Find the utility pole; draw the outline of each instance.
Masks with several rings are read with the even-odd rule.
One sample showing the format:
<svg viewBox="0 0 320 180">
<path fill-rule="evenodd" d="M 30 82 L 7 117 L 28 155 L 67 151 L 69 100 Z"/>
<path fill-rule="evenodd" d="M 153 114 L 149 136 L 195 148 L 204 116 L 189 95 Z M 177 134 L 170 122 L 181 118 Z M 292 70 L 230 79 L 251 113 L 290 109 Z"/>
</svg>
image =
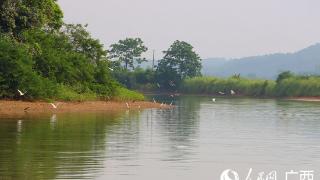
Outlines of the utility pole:
<svg viewBox="0 0 320 180">
<path fill-rule="evenodd" d="M 152 68 L 154 71 L 155 61 L 155 50 L 153 50 L 153 59 Z"/>
</svg>

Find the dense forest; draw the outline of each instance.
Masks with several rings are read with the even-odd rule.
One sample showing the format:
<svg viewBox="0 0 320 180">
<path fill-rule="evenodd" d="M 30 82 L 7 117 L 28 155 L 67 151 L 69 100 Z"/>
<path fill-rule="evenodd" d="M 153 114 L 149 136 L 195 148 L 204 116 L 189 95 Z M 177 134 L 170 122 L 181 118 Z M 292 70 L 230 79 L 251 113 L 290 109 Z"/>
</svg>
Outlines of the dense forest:
<svg viewBox="0 0 320 180">
<path fill-rule="evenodd" d="M 121 98 L 144 99 L 141 94 L 130 91 L 126 89 L 112 77 L 111 73 L 110 62 L 107 58 L 107 51 L 97 39 L 92 38 L 85 26 L 77 24 L 65 24 L 63 21 L 63 14 L 55 0 L 45 0 L 41 1 L 33 0 L 14 1 L 8 0 L 0 1 L 0 97 L 12 99 L 17 97 L 21 98 L 22 94 L 24 99 L 49 99 L 72 100 L 91 100 L 101 98 Z"/>
</svg>

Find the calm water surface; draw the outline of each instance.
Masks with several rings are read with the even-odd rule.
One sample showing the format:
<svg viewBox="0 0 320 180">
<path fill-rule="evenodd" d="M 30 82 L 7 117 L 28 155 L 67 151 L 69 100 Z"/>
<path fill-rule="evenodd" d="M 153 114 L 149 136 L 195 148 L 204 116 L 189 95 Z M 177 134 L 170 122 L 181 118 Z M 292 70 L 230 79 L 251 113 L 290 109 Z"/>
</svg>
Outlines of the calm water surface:
<svg viewBox="0 0 320 180">
<path fill-rule="evenodd" d="M 246 178 L 248 171 L 252 168 L 252 180 L 257 179 L 257 174 L 262 171 L 268 172 L 276 170 L 278 174 L 278 179 L 282 180 L 286 171 L 314 170 L 315 180 L 320 179 L 320 103 L 295 102 L 280 100 L 234 99 L 218 98 L 215 103 L 211 101 L 211 97 L 180 97 L 175 100 L 176 108 L 171 110 L 151 109 L 138 112 L 129 111 L 110 114 L 54 114 L 38 117 L 31 117 L 23 119 L 5 119 L 0 121 L 0 179 L 95 179 L 126 180 L 165 180 L 218 180 L 222 171 L 226 169 L 232 169 L 237 171 L 241 180 Z M 171 98 L 155 97 L 159 100 L 170 102 Z"/>
</svg>

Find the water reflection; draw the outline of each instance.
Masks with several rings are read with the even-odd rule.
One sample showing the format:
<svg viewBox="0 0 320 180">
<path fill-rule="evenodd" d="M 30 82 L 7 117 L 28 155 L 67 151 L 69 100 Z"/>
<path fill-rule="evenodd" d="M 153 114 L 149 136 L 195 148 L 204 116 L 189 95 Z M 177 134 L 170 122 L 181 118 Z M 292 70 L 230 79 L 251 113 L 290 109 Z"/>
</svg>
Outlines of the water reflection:
<svg viewBox="0 0 320 180">
<path fill-rule="evenodd" d="M 108 137 L 106 131 L 106 127 L 110 127 L 118 123 L 118 115 L 107 114 L 55 115 L 56 114 L 38 119 L 16 120 L 1 120 L 0 133 L 1 144 L 0 145 L 0 177 L 7 179 L 43 179 L 76 178 L 89 178 L 96 175 L 103 166 L 103 161 L 105 157 L 106 146 L 105 142 Z"/>
<path fill-rule="evenodd" d="M 157 119 L 156 123 L 156 127 L 159 128 L 159 135 L 162 139 L 162 143 L 165 144 L 167 149 L 165 150 L 168 156 L 161 159 L 164 161 L 171 161 L 177 163 L 187 163 L 192 161 L 194 151 L 191 150 L 196 146 L 196 140 L 198 136 L 199 132 L 199 111 L 200 107 L 199 103 L 193 102 L 197 99 L 191 97 L 180 98 L 176 103 L 176 108 L 167 110 L 155 110 L 155 116 Z"/>
</svg>

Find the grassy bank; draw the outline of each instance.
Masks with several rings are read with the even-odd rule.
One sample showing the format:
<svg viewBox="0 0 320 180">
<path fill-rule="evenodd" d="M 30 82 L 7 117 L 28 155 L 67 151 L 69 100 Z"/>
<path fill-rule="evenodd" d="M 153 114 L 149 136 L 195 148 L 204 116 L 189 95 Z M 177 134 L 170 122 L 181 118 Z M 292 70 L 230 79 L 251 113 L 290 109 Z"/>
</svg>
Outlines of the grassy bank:
<svg viewBox="0 0 320 180">
<path fill-rule="evenodd" d="M 241 78 L 227 78 L 205 77 L 198 77 L 184 80 L 181 87 L 180 86 L 180 91 L 184 93 L 199 94 L 213 94 L 220 95 L 221 92 L 226 95 L 230 95 L 231 90 L 235 91 L 237 95 L 249 96 L 262 97 L 309 97 L 320 96 L 320 77 L 316 76 L 299 76 L 290 73 L 284 76 L 279 75 L 277 81 L 269 80 L 257 80 Z"/>
<path fill-rule="evenodd" d="M 107 100 L 124 101 L 131 100 L 135 100 L 142 101 L 145 99 L 144 95 L 138 92 L 126 89 L 127 88 L 120 87 L 116 88 L 116 89 L 113 96 L 104 96 L 95 92 L 91 91 L 80 93 L 77 92 L 68 87 L 64 86 L 60 86 L 55 97 L 51 99 L 46 98 L 48 99 L 45 100 L 51 101 L 55 100 L 68 101 L 88 101 Z"/>
<path fill-rule="evenodd" d="M 273 93 L 275 85 L 275 81 L 254 80 L 244 79 L 240 79 L 230 78 L 226 79 L 211 77 L 195 77 L 197 78 L 187 79 L 182 83 L 181 89 L 180 87 L 181 92 L 185 93 L 200 94 L 219 94 L 219 92 L 225 93 L 226 95 L 230 94 L 231 89 L 232 90 L 239 94 L 249 96 L 271 96 Z"/>
</svg>

